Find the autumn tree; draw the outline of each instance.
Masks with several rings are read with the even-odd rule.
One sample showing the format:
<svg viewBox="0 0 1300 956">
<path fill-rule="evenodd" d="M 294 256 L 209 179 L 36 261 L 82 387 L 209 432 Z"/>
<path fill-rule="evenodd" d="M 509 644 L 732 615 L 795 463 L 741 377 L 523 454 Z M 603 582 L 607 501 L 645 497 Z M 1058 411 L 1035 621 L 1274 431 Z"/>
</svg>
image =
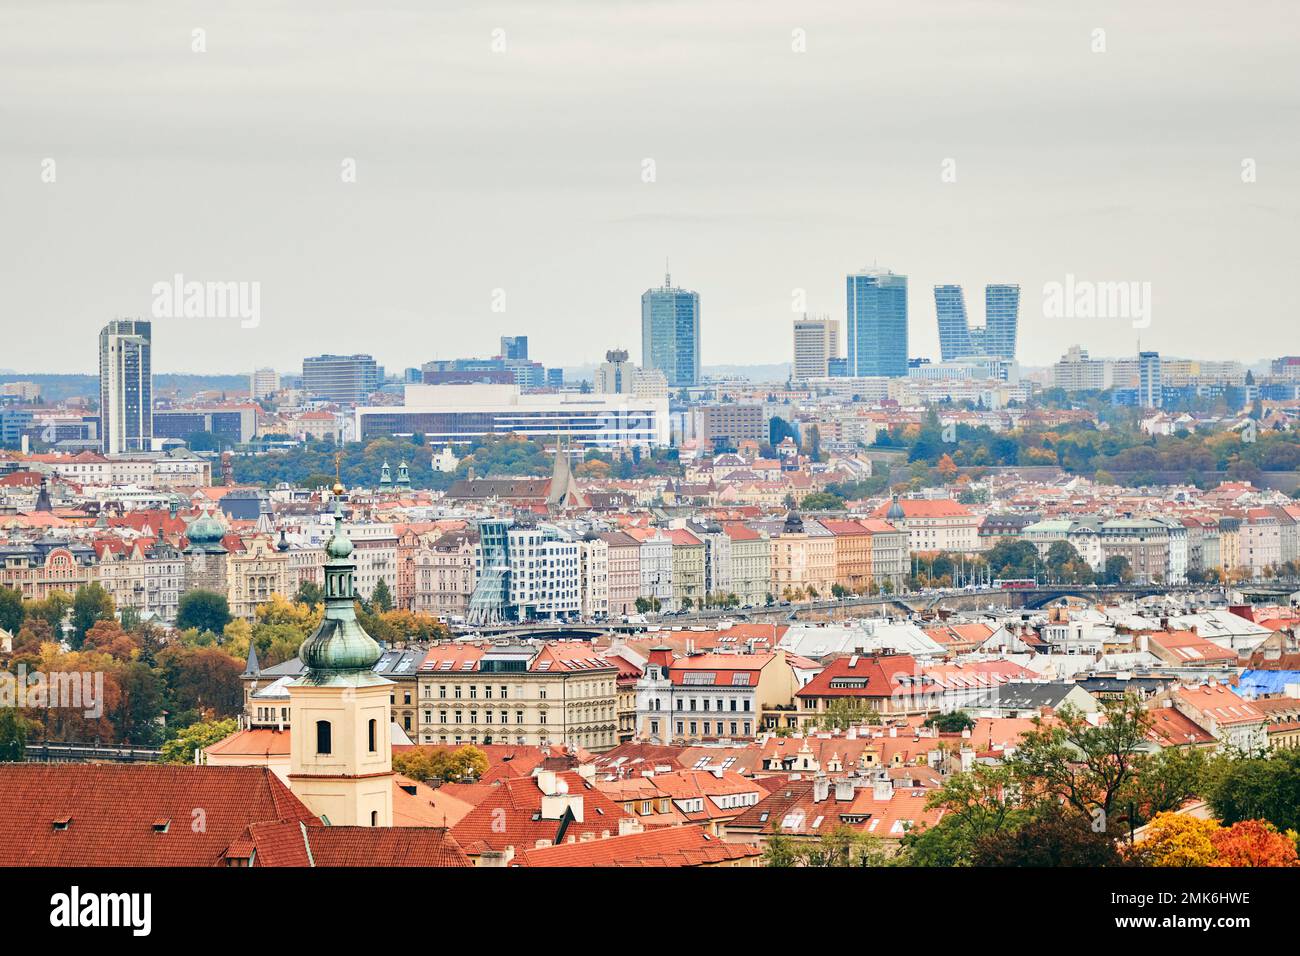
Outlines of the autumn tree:
<svg viewBox="0 0 1300 956">
<path fill-rule="evenodd" d="M 975 843 L 972 861 L 976 866 L 1005 867 L 1098 867 L 1119 865 L 1123 862 L 1112 838 L 1106 833 L 1093 829 L 1091 818 L 1063 808 L 1053 808 L 1053 812 L 1047 812 L 1016 828 L 1005 828 Z"/>
<path fill-rule="evenodd" d="M 1218 855 L 1213 840 L 1214 834 L 1221 829 L 1217 821 L 1200 819 L 1187 814 L 1165 812 L 1157 815 L 1146 827 L 1142 838 L 1129 853 L 1132 861 L 1144 866 L 1161 867 L 1196 867 L 1213 865 Z"/>
<path fill-rule="evenodd" d="M 166 687 L 161 677 L 153 667 L 138 661 L 132 661 L 119 667 L 113 676 L 119 688 L 118 704 L 110 716 L 115 726 L 117 739 L 124 743 L 148 747 L 157 746 L 163 734 L 162 719 L 165 707 Z"/>
<path fill-rule="evenodd" d="M 952 775 L 927 798 L 927 809 L 939 809 L 944 811 L 938 823 L 928 827 L 920 827 L 905 834 L 902 841 L 903 851 L 911 864 L 926 866 L 949 866 L 972 865 L 976 844 L 1028 820 L 1029 813 L 1024 804 L 1024 794 L 1010 768 L 1004 765 L 993 766 L 978 764 L 969 771 Z"/>
<path fill-rule="evenodd" d="M 58 589 L 50 591 L 44 599 L 30 602 L 25 605 L 25 614 L 27 619 L 37 618 L 45 622 L 55 639 L 61 638 L 63 622 L 73 603 L 73 595 Z"/>
<path fill-rule="evenodd" d="M 453 749 L 445 747 L 417 747 L 393 753 L 393 770 L 420 782 L 432 780 L 443 782 L 475 782 L 488 770 L 489 762 L 486 753 L 470 744 Z"/>
<path fill-rule="evenodd" d="M 115 609 L 113 599 L 99 583 L 91 583 L 78 587 L 72 602 L 72 623 L 71 644 L 74 649 L 80 648 L 88 630 L 98 622 L 113 619 Z"/>
<path fill-rule="evenodd" d="M 1299 865 L 1295 836 L 1281 833 L 1269 822 L 1262 820 L 1244 820 L 1226 828 L 1220 828 L 1210 837 L 1218 858 L 1212 865 L 1228 867 L 1293 867 Z"/>
<path fill-rule="evenodd" d="M 167 741 L 163 745 L 159 762 L 169 764 L 194 764 L 196 752 L 220 741 L 239 730 L 237 719 L 232 718 L 220 720 L 196 722 L 180 730 L 175 737 Z"/>
<path fill-rule="evenodd" d="M 1106 706 L 1097 725 L 1090 722 L 1084 713 L 1069 705 L 1063 706 L 1053 719 L 1035 718 L 1033 728 L 1025 734 L 1008 764 L 1023 786 L 1065 803 L 1086 818 L 1101 817 L 1109 827 L 1116 823 L 1116 811 L 1122 798 L 1135 783 L 1149 744 L 1146 735 L 1151 722 L 1139 700 L 1131 695 Z"/>
<path fill-rule="evenodd" d="M 159 665 L 168 690 L 168 710 L 183 721 L 230 717 L 240 712 L 243 706 L 242 665 L 218 648 L 192 648 L 168 647 L 159 656 Z"/>
<path fill-rule="evenodd" d="M 139 655 L 140 649 L 138 641 L 124 630 L 114 618 L 97 620 L 85 633 L 82 643 L 83 649 L 105 653 L 120 661 L 128 661 Z"/>
</svg>

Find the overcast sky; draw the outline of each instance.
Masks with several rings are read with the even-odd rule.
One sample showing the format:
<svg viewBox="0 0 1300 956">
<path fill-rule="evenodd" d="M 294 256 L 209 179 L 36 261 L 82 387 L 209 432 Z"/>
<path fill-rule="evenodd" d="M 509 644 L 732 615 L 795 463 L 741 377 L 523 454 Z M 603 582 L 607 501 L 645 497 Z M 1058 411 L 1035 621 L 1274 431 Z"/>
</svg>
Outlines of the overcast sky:
<svg viewBox="0 0 1300 956">
<path fill-rule="evenodd" d="M 792 290 L 805 289 L 809 311 L 844 318 L 844 274 L 873 263 L 910 276 L 910 354 L 938 357 L 932 285 L 963 283 L 973 320 L 982 321 L 985 282 L 1021 283 L 1021 362 L 1046 365 L 1076 342 L 1098 355 L 1131 354 L 1140 343 L 1169 354 L 1249 360 L 1300 351 L 1295 279 L 1300 196 L 1300 3 L 1155 0 L 1108 2 L 629 0 L 206 2 L 3 0 L 0 20 L 0 369 L 93 373 L 97 330 L 111 317 L 150 317 L 153 285 L 180 272 L 187 280 L 260 282 L 260 326 L 220 317 L 154 320 L 155 372 L 242 372 L 261 364 L 298 372 L 305 353 L 370 351 L 391 372 L 437 357 L 495 354 L 500 334 L 528 334 L 534 357 L 549 365 L 584 365 L 619 344 L 640 355 L 640 293 L 661 281 L 667 256 L 675 283 L 700 292 L 704 365 L 789 361 Z M 1043 287 L 1069 273 L 1081 280 L 1151 282 L 1151 327 L 1119 319 L 1044 318 Z M 192 51 L 194 29 L 206 31 L 206 52 Z M 1243 160 L 1253 160 L 1258 180 L 1243 183 Z M 347 159 L 356 160 L 356 182 L 342 181 Z M 942 181 L 947 158 L 957 181 Z"/>
</svg>

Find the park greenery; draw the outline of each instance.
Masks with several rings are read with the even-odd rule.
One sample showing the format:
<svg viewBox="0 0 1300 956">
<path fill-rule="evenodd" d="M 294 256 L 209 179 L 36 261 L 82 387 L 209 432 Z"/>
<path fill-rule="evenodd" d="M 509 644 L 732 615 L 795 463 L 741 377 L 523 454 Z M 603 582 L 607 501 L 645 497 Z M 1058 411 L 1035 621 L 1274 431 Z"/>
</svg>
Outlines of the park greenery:
<svg viewBox="0 0 1300 956">
<path fill-rule="evenodd" d="M 319 588 L 305 587 L 293 599 L 278 594 L 258 607 L 251 621 L 231 616 L 224 596 L 197 588 L 186 593 L 181 602 L 176 629 L 169 631 L 124 610 L 119 616 L 109 595 L 93 583 L 71 594 L 56 590 L 40 601 L 25 601 L 14 591 L 0 587 L 0 626 L 14 635 L 10 654 L 0 655 L 0 667 L 15 673 L 21 664 L 30 672 L 103 673 L 103 714 L 93 718 L 74 708 L 32 708 L 0 714 L 0 760 L 34 743 L 74 743 L 166 748 L 177 740 L 187 740 L 190 728 L 218 726 L 242 713 L 244 702 L 242 676 L 251 646 L 262 668 L 295 658 L 302 643 L 318 627 L 324 611 Z M 354 605 L 360 622 L 376 640 L 392 643 L 441 640 L 448 632 L 436 618 L 395 609 L 381 592 Z"/>
<path fill-rule="evenodd" d="M 1122 476 L 1125 484 L 1142 486 L 1179 481 L 1205 488 L 1225 479 L 1259 482 L 1265 472 L 1300 470 L 1300 433 L 1261 426 L 1241 429 L 1198 427 L 1195 431 L 1179 430 L 1168 436 L 1149 435 L 1141 429 L 1138 409 L 1116 409 L 1097 420 L 1086 418 L 1049 427 L 1029 426 L 1002 431 L 945 421 L 943 409 L 931 407 L 924 422 L 882 430 L 872 447 L 903 450 L 911 467 L 909 485 L 928 486 L 952 481 L 961 473 L 978 479 L 983 469 L 997 467 L 1052 466 L 1105 483 L 1114 483 Z"/>
<path fill-rule="evenodd" d="M 460 461 L 453 472 L 441 472 L 432 467 L 433 450 L 421 438 L 380 438 L 337 445 L 329 441 L 308 440 L 295 449 L 240 452 L 234 456 L 235 479 L 240 483 L 271 487 L 282 482 L 310 489 L 335 483 L 335 455 L 339 455 L 338 476 L 347 487 L 378 488 L 384 462 L 389 464 L 391 477 L 395 480 L 398 464 L 406 462 L 412 488 L 445 490 L 458 480 L 468 478 L 550 476 L 555 454 L 540 443 L 518 435 L 488 435 L 454 449 Z M 588 451 L 574 469 L 578 477 L 627 479 L 660 475 L 678 477 L 683 473 L 675 449 L 661 449 L 648 456 L 637 451 L 619 458 L 604 452 Z"/>
</svg>

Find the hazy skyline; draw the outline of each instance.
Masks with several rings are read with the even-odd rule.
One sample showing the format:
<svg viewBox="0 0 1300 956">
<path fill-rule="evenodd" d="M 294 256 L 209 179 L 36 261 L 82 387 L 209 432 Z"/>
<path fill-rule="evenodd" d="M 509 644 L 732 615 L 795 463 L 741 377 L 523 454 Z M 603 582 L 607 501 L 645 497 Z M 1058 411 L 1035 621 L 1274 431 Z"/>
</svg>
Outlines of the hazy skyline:
<svg viewBox="0 0 1300 956">
<path fill-rule="evenodd" d="M 1291 240 L 1300 214 L 1298 116 L 1300 10 L 1292 3 L 1253 3 L 1247 11 L 1212 2 L 1021 4 L 940 0 L 891 3 L 645 2 L 451 3 L 87 3 L 11 0 L 0 11 L 0 300 L 6 319 L 0 366 L 24 372 L 94 372 L 98 329 L 115 317 L 150 318 L 153 285 L 173 278 L 261 283 L 261 324 L 241 329 L 238 319 L 154 319 L 155 372 L 237 373 L 262 365 L 297 372 L 304 354 L 370 352 L 391 372 L 435 358 L 494 354 L 501 334 L 527 334 L 532 356 L 548 366 L 593 364 L 619 345 L 640 361 L 640 294 L 662 282 L 666 256 L 676 284 L 700 293 L 702 365 L 789 362 L 793 289 L 806 290 L 808 312 L 844 319 L 844 275 L 874 263 L 909 276 L 910 355 L 939 358 L 932 286 L 962 283 L 973 323 L 982 324 L 985 283 L 1021 284 L 1020 361 L 1047 365 L 1076 342 L 1097 355 L 1133 354 L 1141 347 L 1184 356 L 1250 361 L 1299 351 L 1292 311 Z M 1043 285 L 1067 278 L 1151 283 L 1151 326 L 1119 320 L 1043 318 Z M 206 53 L 192 51 L 194 29 L 206 30 Z M 1254 161 L 1258 181 L 1242 182 L 1242 161 Z M 341 179 L 346 160 L 356 160 L 356 182 Z M 942 181 L 946 159 L 955 160 L 956 182 Z M 1093 52 L 1095 29 L 1105 30 L 1105 52 Z M 655 182 L 643 182 L 644 160 L 655 161 Z"/>
</svg>

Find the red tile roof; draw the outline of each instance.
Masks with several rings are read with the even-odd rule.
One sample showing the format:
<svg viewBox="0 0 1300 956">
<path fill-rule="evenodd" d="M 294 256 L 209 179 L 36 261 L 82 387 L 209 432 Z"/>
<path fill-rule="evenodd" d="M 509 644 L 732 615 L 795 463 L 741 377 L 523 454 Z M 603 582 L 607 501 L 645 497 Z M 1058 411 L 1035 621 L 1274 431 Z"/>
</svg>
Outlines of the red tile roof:
<svg viewBox="0 0 1300 956">
<path fill-rule="evenodd" d="M 297 823 L 253 824 L 246 837 L 247 845 L 252 851 L 251 865 L 272 867 L 293 866 L 338 867 L 466 867 L 472 865 L 463 851 L 446 829 L 435 827 L 376 828 L 353 826 L 301 826 Z"/>
<path fill-rule="evenodd" d="M 628 867 L 639 866 L 662 867 L 681 867 L 704 866 L 759 857 L 763 851 L 758 846 L 726 842 L 710 835 L 700 826 L 659 827 L 639 833 L 593 839 L 544 848 L 526 850 L 517 854 L 513 865 L 539 867 Z"/>
<path fill-rule="evenodd" d="M 853 656 L 834 659 L 816 676 L 795 694 L 800 698 L 837 697 L 879 699 L 891 697 L 898 689 L 900 677 L 920 675 L 921 670 L 916 660 L 909 655 L 891 655 L 887 656 Z"/>
<path fill-rule="evenodd" d="M 775 654 L 699 654 L 675 660 L 669 668 L 669 676 L 673 684 L 696 686 L 757 687 L 761 670 L 775 659 Z M 688 674 L 692 675 L 690 680 L 685 679 Z M 736 675 L 748 675 L 743 678 Z"/>
<path fill-rule="evenodd" d="M 1244 724 L 1262 722 L 1266 719 L 1263 713 L 1223 684 L 1208 684 L 1181 688 L 1176 691 L 1178 697 L 1221 725 Z"/>
<path fill-rule="evenodd" d="M 1216 738 L 1174 707 L 1154 707 L 1148 711 L 1150 726 L 1146 734 L 1147 739 L 1157 743 L 1162 747 L 1209 745 L 1216 742 Z"/>
<path fill-rule="evenodd" d="M 561 842 L 570 835 L 578 839 L 585 833 L 618 834 L 620 819 L 634 819 L 576 772 L 559 772 L 554 775 L 567 786 L 568 796 L 582 799 L 582 822 L 573 821 L 563 826 L 564 820 L 540 818 L 543 795 L 537 777 L 501 781 L 486 797 L 451 830 L 457 842 L 473 854 L 485 848 L 500 850 L 513 845 L 517 850 L 535 847 L 540 841 Z"/>
<path fill-rule="evenodd" d="M 969 517 L 973 515 L 967 507 L 952 499 L 920 499 L 902 498 L 897 501 L 907 519 L 951 517 Z M 875 518 L 884 518 L 894 502 L 888 501 L 879 506 L 871 515 Z"/>
<path fill-rule="evenodd" d="M 217 866 L 254 823 L 318 823 L 316 816 L 266 767 L 250 767 L 26 763 L 0 765 L 0 866 Z M 55 820 L 68 821 L 56 828 Z"/>
</svg>

